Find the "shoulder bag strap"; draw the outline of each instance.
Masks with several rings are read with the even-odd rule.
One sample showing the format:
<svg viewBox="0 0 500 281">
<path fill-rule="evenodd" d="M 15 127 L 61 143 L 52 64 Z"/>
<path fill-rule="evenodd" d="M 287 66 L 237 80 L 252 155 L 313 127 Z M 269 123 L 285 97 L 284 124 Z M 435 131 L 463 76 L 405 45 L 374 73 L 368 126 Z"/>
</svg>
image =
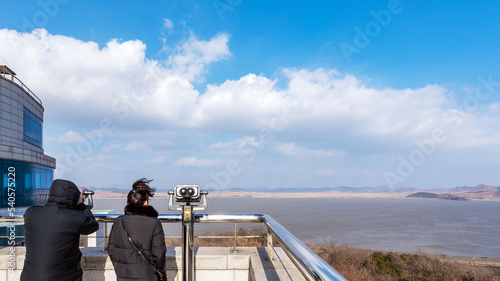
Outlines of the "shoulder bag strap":
<svg viewBox="0 0 500 281">
<path fill-rule="evenodd" d="M 134 243 L 126 230 L 125 225 L 125 217 L 123 217 L 122 220 L 122 226 L 125 233 L 128 239 L 132 245 L 137 251 L 148 263 L 149 264 L 157 271 L 157 270 L 156 266 L 152 263 L 143 255 L 142 251 L 138 249 L 138 248 Z"/>
</svg>

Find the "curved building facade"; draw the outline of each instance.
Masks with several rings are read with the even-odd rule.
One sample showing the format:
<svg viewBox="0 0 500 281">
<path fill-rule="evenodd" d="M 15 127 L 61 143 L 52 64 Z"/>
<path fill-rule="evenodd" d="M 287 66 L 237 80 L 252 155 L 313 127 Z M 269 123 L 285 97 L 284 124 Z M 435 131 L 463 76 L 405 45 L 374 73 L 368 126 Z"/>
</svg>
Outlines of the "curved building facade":
<svg viewBox="0 0 500 281">
<path fill-rule="evenodd" d="M 0 208 L 29 206 L 39 202 L 43 202 L 47 198 L 48 190 L 53 179 L 53 175 L 56 164 L 55 159 L 44 154 L 43 145 L 43 115 L 44 111 L 41 100 L 17 78 L 15 73 L 5 65 L 0 65 L 0 103 L 1 107 L 0 126 L 0 167 L 2 176 L 0 180 L 1 185 L 0 200 Z"/>
</svg>

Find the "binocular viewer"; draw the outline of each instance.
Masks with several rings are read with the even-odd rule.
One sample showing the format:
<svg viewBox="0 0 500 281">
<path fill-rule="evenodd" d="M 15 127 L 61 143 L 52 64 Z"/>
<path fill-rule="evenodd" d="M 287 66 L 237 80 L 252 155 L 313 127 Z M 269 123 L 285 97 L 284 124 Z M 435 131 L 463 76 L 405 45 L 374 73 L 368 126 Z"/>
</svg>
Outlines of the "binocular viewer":
<svg viewBox="0 0 500 281">
<path fill-rule="evenodd" d="M 209 193 L 206 191 L 201 191 L 199 187 L 195 185 L 177 185 L 173 191 L 169 191 L 169 195 L 174 196 L 175 196 L 176 203 L 177 202 L 187 203 L 200 202 L 202 195 L 206 195 Z"/>
<path fill-rule="evenodd" d="M 203 191 L 196 185 L 177 185 L 173 191 L 168 191 L 169 197 L 169 210 L 177 210 L 182 212 L 184 217 L 191 219 L 193 218 L 192 214 L 196 211 L 200 210 L 204 210 L 207 208 L 207 204 L 206 197 L 208 193 L 207 191 Z M 185 203 L 183 204 L 174 205 L 174 198 L 176 203 Z M 184 215 L 189 214 L 186 216 Z"/>
<path fill-rule="evenodd" d="M 84 203 L 86 204 L 88 208 L 92 209 L 93 207 L 93 199 L 94 191 L 86 189 L 87 188 L 82 188 L 82 194 L 84 199 L 83 202 Z"/>
<path fill-rule="evenodd" d="M 83 190 L 82 192 L 83 196 L 87 197 L 90 196 L 94 195 L 94 192 L 91 190 Z"/>
<path fill-rule="evenodd" d="M 194 281 L 194 224 L 194 213 L 197 211 L 205 210 L 207 207 L 206 197 L 208 193 L 207 191 L 202 191 L 197 185 L 177 185 L 173 190 L 168 192 L 169 196 L 169 210 L 176 210 L 181 212 L 182 216 L 182 239 L 183 243 L 182 250 L 182 259 L 183 281 Z M 174 205 L 174 197 L 176 203 L 184 203 L 175 205 Z"/>
<path fill-rule="evenodd" d="M 200 210 L 204 210 L 207 208 L 207 204 L 206 197 L 209 192 L 201 190 L 197 185 L 177 185 L 173 190 L 168 192 L 170 198 L 169 201 L 169 209 L 181 211 L 183 215 L 187 213 L 192 214 L 196 211 Z M 176 203 L 185 203 L 183 204 L 174 205 L 174 198 Z M 187 217 L 191 218 L 194 217 L 190 215 Z M 193 206 L 192 203 L 196 203 Z"/>
</svg>

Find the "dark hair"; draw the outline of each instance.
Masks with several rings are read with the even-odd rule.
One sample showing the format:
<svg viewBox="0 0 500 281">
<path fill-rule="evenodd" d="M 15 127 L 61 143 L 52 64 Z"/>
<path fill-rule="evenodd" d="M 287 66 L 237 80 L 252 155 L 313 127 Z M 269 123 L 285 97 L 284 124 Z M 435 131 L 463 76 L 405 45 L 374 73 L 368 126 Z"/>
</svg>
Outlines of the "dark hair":
<svg viewBox="0 0 500 281">
<path fill-rule="evenodd" d="M 130 204 L 138 205 L 142 205 L 150 198 L 148 197 L 153 197 L 156 190 L 156 188 L 151 187 L 147 184 L 152 181 L 154 180 L 149 180 L 145 178 L 142 178 L 138 180 L 132 185 L 132 189 L 128 194 L 127 199 L 127 203 Z"/>
</svg>

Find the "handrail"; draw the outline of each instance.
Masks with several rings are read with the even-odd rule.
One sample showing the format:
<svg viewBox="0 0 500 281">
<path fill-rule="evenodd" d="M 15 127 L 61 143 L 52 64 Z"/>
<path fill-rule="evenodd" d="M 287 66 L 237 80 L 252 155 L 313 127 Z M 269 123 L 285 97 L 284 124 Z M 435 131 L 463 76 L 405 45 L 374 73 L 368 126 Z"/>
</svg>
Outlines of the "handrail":
<svg viewBox="0 0 500 281">
<path fill-rule="evenodd" d="M 13 81 L 25 91 L 37 102 L 41 105 L 42 105 L 42 103 L 41 99 L 23 83 L 20 79 L 13 75 L 11 80 Z M 0 77 L 8 81 L 9 80 L 1 76 Z"/>
<path fill-rule="evenodd" d="M 308 280 L 327 281 L 347 280 L 339 273 L 280 224 L 270 216 L 265 214 L 230 214 L 224 215 L 202 214 L 194 214 L 194 219 L 196 223 L 263 223 L 270 232 L 276 237 L 291 260 Z M 181 214 L 160 214 L 158 217 L 162 223 L 174 223 L 183 221 Z M 0 214 L 0 222 L 24 222 L 24 218 L 22 214 L 16 214 L 12 215 L 4 214 Z M 122 214 L 93 214 L 98 222 L 112 222 Z"/>
<path fill-rule="evenodd" d="M 292 256 L 292 260 L 303 274 L 309 273 L 308 280 L 347 280 L 339 273 L 303 243 L 269 215 L 264 215 L 263 220 L 269 231 L 270 230 L 284 247 L 286 253 Z"/>
</svg>

